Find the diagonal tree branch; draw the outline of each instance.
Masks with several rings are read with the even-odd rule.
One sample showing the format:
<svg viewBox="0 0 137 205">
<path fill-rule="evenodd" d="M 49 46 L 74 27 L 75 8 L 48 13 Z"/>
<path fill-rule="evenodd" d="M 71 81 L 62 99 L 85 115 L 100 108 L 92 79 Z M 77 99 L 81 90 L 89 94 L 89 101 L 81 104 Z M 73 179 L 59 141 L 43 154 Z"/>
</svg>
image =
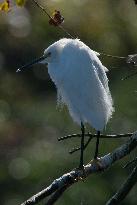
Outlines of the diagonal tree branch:
<svg viewBox="0 0 137 205">
<path fill-rule="evenodd" d="M 42 10 L 48 17 L 49 19 L 53 19 L 51 20 L 56 23 L 53 17 L 47 12 L 47 8 L 45 8 L 35 0 L 31 0 L 36 4 L 36 6 Z M 73 39 L 74 38 L 76 38 L 70 34 L 61 24 L 57 26 L 64 31 L 67 35 Z"/>
<path fill-rule="evenodd" d="M 137 162 L 137 157 L 135 157 L 135 158 L 128 162 L 123 168 L 126 168 L 135 162 Z"/>
<path fill-rule="evenodd" d="M 54 203 L 55 202 L 59 199 L 64 192 L 68 187 L 69 186 L 65 186 L 61 188 L 55 192 L 47 202 L 45 205 L 53 205 Z"/>
<path fill-rule="evenodd" d="M 54 197 L 54 202 L 59 198 L 58 196 L 62 195 L 62 194 L 68 187 L 82 179 L 88 177 L 88 175 L 106 170 L 108 168 L 114 163 L 127 155 L 133 150 L 134 150 L 137 145 L 137 132 L 135 132 L 127 142 L 114 150 L 113 152 L 106 155 L 98 159 L 98 162 L 92 161 L 84 167 L 84 171 L 79 169 L 75 169 L 63 175 L 59 178 L 54 180 L 51 184 L 51 185 L 46 188 L 40 192 L 33 196 L 29 199 L 20 205 L 32 205 L 36 204 L 46 197 L 51 196 L 50 200 L 52 201 Z M 47 202 L 48 205 L 50 204 L 50 205 L 54 203 L 51 203 Z"/>
<path fill-rule="evenodd" d="M 124 183 L 117 192 L 106 204 L 107 205 L 114 205 L 118 204 L 126 197 L 129 192 L 137 182 L 137 165 L 133 170 L 132 172 Z"/>
</svg>

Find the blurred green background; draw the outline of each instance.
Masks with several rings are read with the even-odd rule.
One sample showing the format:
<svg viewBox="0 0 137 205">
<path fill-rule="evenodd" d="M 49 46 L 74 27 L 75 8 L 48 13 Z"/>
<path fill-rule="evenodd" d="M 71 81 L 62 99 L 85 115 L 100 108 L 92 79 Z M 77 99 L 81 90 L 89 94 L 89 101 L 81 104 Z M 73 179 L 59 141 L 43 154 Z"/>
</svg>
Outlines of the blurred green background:
<svg viewBox="0 0 137 205">
<path fill-rule="evenodd" d="M 34 194 L 46 187 L 56 178 L 78 166 L 79 160 L 79 152 L 69 156 L 68 150 L 75 146 L 79 146 L 81 140 L 77 139 L 73 139 L 62 142 L 58 142 L 56 138 L 69 134 L 80 132 L 80 128 L 71 119 L 66 108 L 61 111 L 56 108 L 56 90 L 48 75 L 47 68 L 42 65 L 38 65 L 21 73 L 15 73 L 16 69 L 20 66 L 34 58 L 41 56 L 45 48 L 57 40 L 63 37 L 68 37 L 63 31 L 48 24 L 48 17 L 31 1 L 27 1 L 25 8 L 21 8 L 13 7 L 9 13 L 0 12 L 0 115 L 0 205 L 18 205 L 33 194 Z M 114 55 L 125 56 L 129 54 L 137 53 L 137 8 L 133 0 L 72 0 L 67 1 L 63 0 L 38 1 L 46 7 L 51 14 L 55 9 L 60 10 L 65 19 L 64 26 L 71 34 L 79 38 L 94 50 Z M 115 113 L 106 128 L 105 132 L 110 134 L 132 132 L 136 130 L 137 126 L 137 75 L 125 81 L 121 81 L 122 77 L 135 71 L 136 67 L 127 65 L 123 60 L 105 57 L 101 56 L 102 63 L 109 69 L 108 75 L 110 88 L 114 100 L 115 108 Z M 135 150 L 131 155 L 118 163 L 102 174 L 93 175 L 83 182 L 79 182 L 68 189 L 56 204 L 64 205 L 68 205 L 72 204 L 77 205 L 102 205 L 111 197 L 124 181 L 130 172 L 131 168 L 125 170 L 121 167 L 136 155 Z M 116 140 L 109 139 L 100 141 L 100 155 L 110 152 L 115 148 L 124 143 L 126 139 L 118 139 Z M 121 204 L 126 205 L 133 205 L 137 204 L 137 187 L 135 187 Z M 85 164 L 93 157 L 95 145 L 94 139 L 85 152 Z M 88 131 L 95 132 L 93 129 L 87 126 Z M 45 204 L 42 201 L 39 205 Z"/>
</svg>

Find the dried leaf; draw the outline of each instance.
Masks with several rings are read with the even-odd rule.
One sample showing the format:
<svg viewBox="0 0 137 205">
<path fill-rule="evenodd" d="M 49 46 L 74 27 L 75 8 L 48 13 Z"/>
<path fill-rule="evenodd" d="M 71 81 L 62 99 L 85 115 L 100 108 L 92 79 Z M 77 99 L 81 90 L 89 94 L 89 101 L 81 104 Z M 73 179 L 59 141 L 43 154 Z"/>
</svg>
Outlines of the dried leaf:
<svg viewBox="0 0 137 205">
<path fill-rule="evenodd" d="M 10 9 L 10 5 L 9 0 L 6 0 L 1 3 L 0 4 L 0 11 L 8 12 Z"/>
<path fill-rule="evenodd" d="M 60 11 L 55 10 L 50 19 L 49 22 L 50 25 L 58 26 L 62 24 L 64 22 L 64 18 L 61 14 Z"/>
</svg>

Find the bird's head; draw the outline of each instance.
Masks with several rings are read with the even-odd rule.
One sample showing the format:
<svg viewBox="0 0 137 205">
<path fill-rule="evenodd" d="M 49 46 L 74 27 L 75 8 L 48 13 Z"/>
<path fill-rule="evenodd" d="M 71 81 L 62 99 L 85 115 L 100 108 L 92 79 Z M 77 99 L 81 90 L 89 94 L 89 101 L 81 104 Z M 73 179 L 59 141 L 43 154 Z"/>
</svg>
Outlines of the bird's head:
<svg viewBox="0 0 137 205">
<path fill-rule="evenodd" d="M 61 50 L 62 50 L 60 46 L 59 47 L 56 43 L 54 44 L 53 44 L 46 49 L 45 49 L 43 57 L 44 56 L 45 56 L 44 60 L 43 60 L 39 62 L 43 64 L 50 63 L 57 63 L 59 61 L 60 57 Z"/>
</svg>

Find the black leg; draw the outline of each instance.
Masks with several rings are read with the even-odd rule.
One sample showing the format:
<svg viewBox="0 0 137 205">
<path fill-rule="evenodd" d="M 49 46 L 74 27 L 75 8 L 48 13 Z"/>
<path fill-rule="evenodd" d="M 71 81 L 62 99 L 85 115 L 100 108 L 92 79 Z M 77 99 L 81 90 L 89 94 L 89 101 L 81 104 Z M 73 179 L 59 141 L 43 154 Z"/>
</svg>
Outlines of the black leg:
<svg viewBox="0 0 137 205">
<path fill-rule="evenodd" d="M 96 146 L 94 158 L 96 160 L 98 156 L 98 153 L 99 143 L 100 131 L 97 131 L 97 137 L 96 142 Z"/>
<path fill-rule="evenodd" d="M 81 121 L 81 148 L 80 161 L 79 168 L 83 168 L 83 159 L 84 145 L 84 141 L 85 129 L 83 124 Z"/>
</svg>

